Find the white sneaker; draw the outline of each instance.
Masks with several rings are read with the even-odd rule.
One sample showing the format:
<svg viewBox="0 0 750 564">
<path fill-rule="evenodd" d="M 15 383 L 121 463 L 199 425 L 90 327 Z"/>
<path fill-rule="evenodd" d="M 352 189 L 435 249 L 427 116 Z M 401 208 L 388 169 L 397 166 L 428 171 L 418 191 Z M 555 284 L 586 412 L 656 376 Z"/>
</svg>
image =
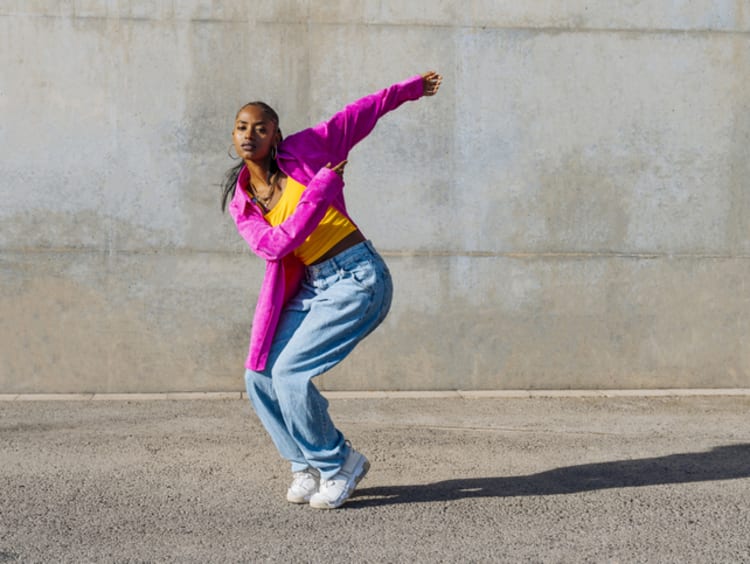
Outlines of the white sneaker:
<svg viewBox="0 0 750 564">
<path fill-rule="evenodd" d="M 318 491 L 320 479 L 318 471 L 312 467 L 308 467 L 307 469 L 293 473 L 293 480 L 287 492 L 287 500 L 292 503 L 301 504 L 308 503 L 313 495 Z"/>
<path fill-rule="evenodd" d="M 329 480 L 321 480 L 318 492 L 310 498 L 310 504 L 313 508 L 324 509 L 332 509 L 340 507 L 351 495 L 357 485 L 364 477 L 370 468 L 370 464 L 366 457 L 353 449 L 351 449 L 344 464 L 340 471 Z"/>
</svg>

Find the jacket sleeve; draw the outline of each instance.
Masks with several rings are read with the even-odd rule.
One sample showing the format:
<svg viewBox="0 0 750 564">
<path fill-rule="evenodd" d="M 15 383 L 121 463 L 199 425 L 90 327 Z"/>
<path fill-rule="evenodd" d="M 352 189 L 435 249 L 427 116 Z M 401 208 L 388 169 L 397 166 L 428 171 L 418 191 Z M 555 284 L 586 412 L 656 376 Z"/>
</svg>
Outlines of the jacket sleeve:
<svg viewBox="0 0 750 564">
<path fill-rule="evenodd" d="M 322 122 L 311 128 L 310 132 L 319 139 L 331 157 L 338 160 L 344 160 L 351 149 L 371 132 L 380 118 L 385 114 L 397 108 L 407 101 L 415 100 L 423 96 L 423 81 L 421 75 L 416 75 L 406 80 L 364 97 L 350 104 L 335 114 L 328 120 Z"/>
<path fill-rule="evenodd" d="M 271 226 L 257 209 L 250 204 L 245 205 L 244 209 L 229 208 L 240 234 L 259 257 L 271 261 L 277 261 L 295 250 L 316 228 L 324 216 L 333 199 L 343 190 L 343 178 L 329 168 L 322 168 L 314 177 L 303 192 L 294 212 L 283 222 L 277 226 Z"/>
</svg>

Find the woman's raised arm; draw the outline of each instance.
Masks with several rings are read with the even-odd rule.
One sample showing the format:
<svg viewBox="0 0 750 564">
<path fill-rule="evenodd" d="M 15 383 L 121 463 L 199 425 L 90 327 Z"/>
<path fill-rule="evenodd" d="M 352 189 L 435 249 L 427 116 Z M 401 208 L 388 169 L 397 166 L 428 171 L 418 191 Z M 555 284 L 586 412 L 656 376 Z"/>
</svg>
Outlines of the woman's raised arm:
<svg viewBox="0 0 750 564">
<path fill-rule="evenodd" d="M 346 159 L 350 150 L 371 132 L 380 118 L 387 113 L 394 110 L 407 101 L 417 100 L 421 97 L 434 95 L 439 88 L 442 78 L 437 72 L 430 71 L 421 75 L 417 75 L 352 102 L 329 119 L 289 137 L 284 141 L 292 152 L 298 144 L 309 152 L 311 147 L 316 147 L 315 152 L 322 158 L 338 161 Z"/>
</svg>

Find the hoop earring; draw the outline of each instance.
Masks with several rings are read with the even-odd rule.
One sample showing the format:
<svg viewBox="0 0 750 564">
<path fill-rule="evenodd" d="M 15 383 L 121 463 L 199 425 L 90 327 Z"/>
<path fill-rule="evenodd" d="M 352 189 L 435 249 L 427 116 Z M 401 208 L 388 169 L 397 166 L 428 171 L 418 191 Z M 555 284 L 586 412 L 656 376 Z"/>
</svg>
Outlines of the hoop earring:
<svg viewBox="0 0 750 564">
<path fill-rule="evenodd" d="M 231 154 L 231 151 L 234 146 L 235 145 L 231 144 L 230 145 L 227 152 L 228 156 L 233 160 L 238 160 L 242 157 L 238 156 L 240 155 L 234 156 Z"/>
</svg>

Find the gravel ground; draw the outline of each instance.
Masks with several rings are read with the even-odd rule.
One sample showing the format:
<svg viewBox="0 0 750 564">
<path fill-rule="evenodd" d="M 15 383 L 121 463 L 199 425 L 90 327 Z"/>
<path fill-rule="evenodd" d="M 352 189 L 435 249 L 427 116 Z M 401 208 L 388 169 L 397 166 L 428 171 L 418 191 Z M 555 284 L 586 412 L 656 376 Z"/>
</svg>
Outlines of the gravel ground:
<svg viewBox="0 0 750 564">
<path fill-rule="evenodd" d="M 0 401 L 0 562 L 656 562 L 749 562 L 750 554 L 750 397 L 449 399 L 332 399 L 330 409 L 339 427 L 371 461 L 373 467 L 350 502 L 340 510 L 324 511 L 288 504 L 284 497 L 290 476 L 245 400 L 159 401 Z"/>
</svg>

